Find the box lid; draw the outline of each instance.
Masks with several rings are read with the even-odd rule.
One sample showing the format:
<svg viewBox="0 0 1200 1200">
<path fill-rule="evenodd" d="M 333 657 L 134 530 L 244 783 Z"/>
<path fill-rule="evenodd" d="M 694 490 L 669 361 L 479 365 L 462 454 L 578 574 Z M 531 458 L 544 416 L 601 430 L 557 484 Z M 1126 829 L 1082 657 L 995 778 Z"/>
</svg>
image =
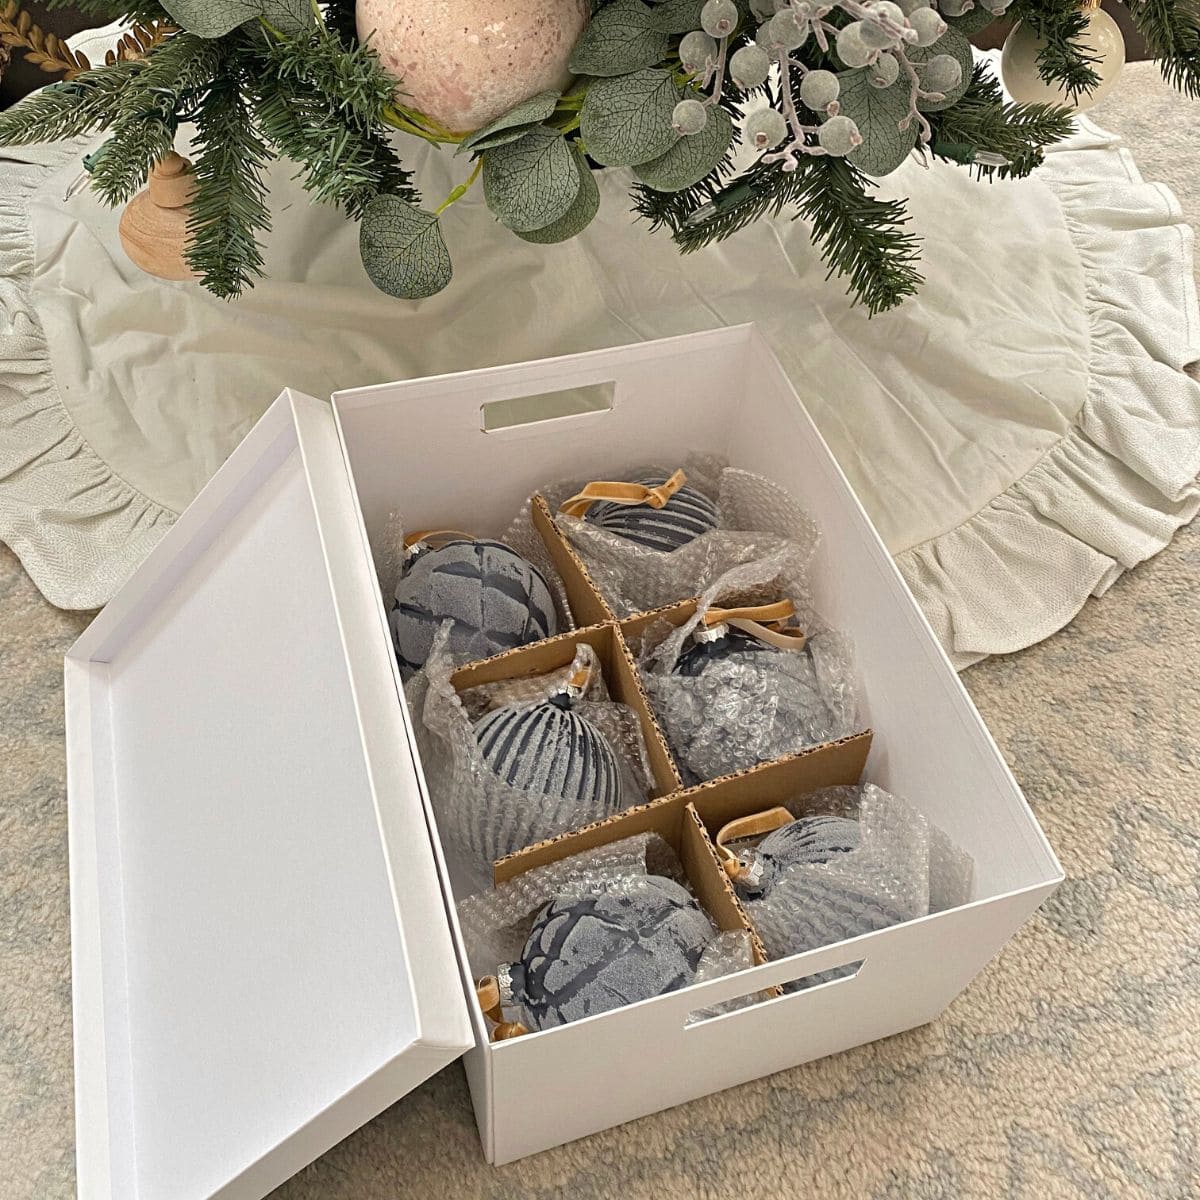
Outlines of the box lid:
<svg viewBox="0 0 1200 1200">
<path fill-rule="evenodd" d="M 255 1200 L 470 1047 L 472 1031 L 404 715 L 398 701 L 386 625 L 329 404 L 285 392 L 67 656 L 66 673 L 79 1196 L 127 1200 Z"/>
</svg>

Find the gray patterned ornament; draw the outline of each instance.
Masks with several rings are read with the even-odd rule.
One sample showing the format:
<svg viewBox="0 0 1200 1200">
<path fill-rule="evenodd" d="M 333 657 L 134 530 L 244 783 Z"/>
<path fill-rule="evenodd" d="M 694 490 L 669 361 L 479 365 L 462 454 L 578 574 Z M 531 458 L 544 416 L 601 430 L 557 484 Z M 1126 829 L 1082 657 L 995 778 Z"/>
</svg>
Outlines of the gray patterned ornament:
<svg viewBox="0 0 1200 1200">
<path fill-rule="evenodd" d="M 536 918 L 519 961 L 500 968 L 501 1004 L 518 1008 L 523 1023 L 532 1030 L 547 1029 L 673 991 L 691 983 L 703 951 L 715 934 L 713 924 L 687 889 L 666 877 L 651 875 L 632 880 L 614 880 L 597 892 L 580 897 L 558 897 L 546 905 Z"/>
<path fill-rule="evenodd" d="M 770 833 L 755 847 L 738 854 L 745 872 L 735 881 L 742 898 L 757 897 L 769 892 L 781 876 L 795 865 L 823 863 L 859 848 L 859 824 L 853 819 L 828 815 L 814 815 L 795 820 Z"/>
<path fill-rule="evenodd" d="M 589 821 L 619 810 L 621 798 L 621 781 L 615 754 L 607 739 L 593 723 L 571 710 L 571 697 L 561 692 L 533 706 L 505 705 L 484 715 L 473 727 L 484 761 L 505 784 L 518 790 L 542 796 L 555 796 L 587 812 Z"/>
<path fill-rule="evenodd" d="M 456 663 L 470 662 L 557 634 L 558 620 L 549 585 L 540 571 L 505 544 L 490 539 L 455 539 L 433 548 L 414 547 L 395 589 L 395 600 L 390 617 L 392 636 L 402 675 L 406 681 L 425 664 L 436 633 L 446 619 L 453 621 L 447 650 Z"/>
<path fill-rule="evenodd" d="M 738 630 L 719 625 L 710 630 L 696 630 L 693 643 L 679 657 L 670 674 L 652 685 L 667 737 L 687 782 L 696 783 L 790 754 L 842 735 L 836 717 L 827 702 L 812 659 L 811 642 L 799 649 L 782 649 Z"/>
<path fill-rule="evenodd" d="M 640 505 L 621 504 L 608 501 L 593 505 L 586 514 L 587 521 L 638 544 L 660 552 L 671 552 L 718 526 L 718 519 L 715 505 L 706 495 L 690 485 L 684 484 L 670 497 L 662 508 Z M 655 475 L 632 481 L 648 488 L 658 487 L 667 482 L 668 476 Z"/>
</svg>

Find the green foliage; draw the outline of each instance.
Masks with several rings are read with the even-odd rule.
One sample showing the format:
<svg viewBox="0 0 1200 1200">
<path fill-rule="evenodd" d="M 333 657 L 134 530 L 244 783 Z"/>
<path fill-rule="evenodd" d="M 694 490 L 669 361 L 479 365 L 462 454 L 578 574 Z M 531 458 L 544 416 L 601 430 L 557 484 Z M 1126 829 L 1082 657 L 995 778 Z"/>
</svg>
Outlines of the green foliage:
<svg viewBox="0 0 1200 1200">
<path fill-rule="evenodd" d="M 451 260 L 441 233 L 437 215 L 424 211 L 396 196 L 380 195 L 370 202 L 363 214 L 360 230 L 360 253 L 369 278 L 382 291 L 397 298 L 422 299 L 445 289 L 452 276 Z"/>
<path fill-rule="evenodd" d="M 609 166 L 637 165 L 658 158 L 669 150 L 678 136 L 672 128 L 672 114 L 681 94 L 670 72 L 658 69 L 643 69 L 631 74 L 595 80 L 588 89 L 581 112 L 581 135 L 591 157 L 601 164 Z"/>
<path fill-rule="evenodd" d="M 655 12 L 640 0 L 615 0 L 590 22 L 574 49 L 570 59 L 570 70 L 577 75 L 612 76 L 625 74 L 658 64 L 666 57 L 669 45 L 668 34 L 655 25 Z"/>
<path fill-rule="evenodd" d="M 491 145 L 501 145 L 523 136 L 554 113 L 561 94 L 556 91 L 546 91 L 532 97 L 465 138 L 460 144 L 458 153 L 485 148 Z"/>
<path fill-rule="evenodd" d="M 1025 23 L 1045 43 L 1038 55 L 1039 72 L 1044 80 L 1062 86 L 1073 99 L 1097 86 L 1100 78 L 1095 69 L 1097 58 L 1077 40 L 1086 28 L 1088 15 L 1079 0 L 1014 0 L 1007 14 Z"/>
<path fill-rule="evenodd" d="M 486 152 L 483 161 L 484 195 L 489 208 L 514 232 L 528 232 L 543 228 L 565 216 L 578 195 L 580 184 L 579 172 L 569 144 L 557 131 L 541 126 L 520 140 L 494 147 Z"/>
<path fill-rule="evenodd" d="M 1200 99 L 1200 4 L 1195 0 L 1126 0 L 1126 5 L 1133 20 L 1159 64 L 1167 81 L 1190 97 Z"/>
<path fill-rule="evenodd" d="M 855 121 L 865 141 L 848 156 L 851 162 L 860 170 L 872 176 L 884 176 L 897 169 L 909 155 L 918 140 L 918 125 L 916 120 L 908 120 L 910 89 L 909 81 L 902 77 L 886 88 L 876 88 L 870 82 L 870 71 L 865 69 L 843 71 L 837 75 L 841 89 L 838 99 L 842 113 Z"/>
<path fill-rule="evenodd" d="M 219 38 L 231 32 L 247 22 L 260 19 L 271 28 L 285 34 L 300 33 L 312 25 L 315 21 L 313 0 L 161 0 L 163 6 L 174 22 L 182 28 L 205 38 Z"/>
<path fill-rule="evenodd" d="M 579 174 L 580 184 L 576 197 L 570 208 L 562 217 L 541 229 L 519 232 L 518 236 L 528 242 L 540 244 L 558 243 L 575 237 L 589 225 L 598 212 L 600 203 L 600 191 L 594 175 L 582 153 L 577 148 L 573 150 L 576 168 Z"/>
<path fill-rule="evenodd" d="M 931 47 L 910 47 L 907 51 L 907 57 L 914 63 L 922 63 L 940 54 L 946 54 L 958 60 L 962 73 L 961 79 L 958 86 L 943 93 L 944 99 L 940 101 L 920 100 L 918 106 L 921 112 L 930 113 L 950 107 L 957 103 L 966 90 L 974 68 L 974 57 L 969 40 L 959 32 L 951 28 Z M 901 82 L 905 81 L 902 73 Z"/>
<path fill-rule="evenodd" d="M 145 69 L 145 61 L 126 61 L 81 73 L 71 81 L 54 83 L 32 94 L 19 104 L 0 113 L 0 145 L 21 145 L 72 138 L 91 131 L 108 129 L 119 114 L 126 90 Z"/>
<path fill-rule="evenodd" d="M 197 186 L 188 223 L 190 238 L 187 260 L 209 290 L 225 298 L 237 296 L 261 274 L 263 261 L 258 239 L 269 229 L 270 221 L 262 172 L 271 154 L 254 127 L 250 103 L 243 89 L 243 80 L 231 55 L 225 55 L 216 78 L 195 115 L 194 164 Z"/>
<path fill-rule="evenodd" d="M 1043 148 L 1061 141 L 1072 132 L 1074 124 L 1070 109 L 1054 105 L 1024 105 L 1005 102 L 1001 87 L 984 66 L 978 64 L 972 73 L 967 90 L 958 105 L 931 116 L 934 134 L 932 150 L 939 157 L 973 166 L 980 176 L 986 178 L 1021 178 L 1031 173 L 1043 160 Z M 1004 166 L 981 165 L 974 162 L 974 155 L 981 151 L 1001 155 L 1008 163 Z M 960 148 L 951 153 L 950 147 Z"/>
<path fill-rule="evenodd" d="M 634 168 L 634 174 L 646 185 L 658 191 L 680 191 L 692 186 L 707 176 L 724 160 L 734 141 L 734 131 L 732 119 L 727 111 L 714 105 L 709 111 L 706 126 L 700 133 L 686 137 L 680 137 L 664 155 Z"/>
</svg>

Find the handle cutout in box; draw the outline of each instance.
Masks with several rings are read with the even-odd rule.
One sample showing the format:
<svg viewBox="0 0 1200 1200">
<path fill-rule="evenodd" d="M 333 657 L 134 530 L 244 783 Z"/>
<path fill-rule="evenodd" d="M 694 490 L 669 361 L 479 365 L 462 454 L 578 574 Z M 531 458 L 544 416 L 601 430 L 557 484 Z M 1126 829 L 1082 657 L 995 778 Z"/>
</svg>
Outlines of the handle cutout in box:
<svg viewBox="0 0 1200 1200">
<path fill-rule="evenodd" d="M 685 1019 L 685 1028 L 691 1028 L 721 1016 L 776 999 L 784 998 L 776 994 L 778 986 L 787 989 L 796 988 L 795 992 L 785 991 L 785 995 L 795 994 L 808 988 L 823 987 L 846 983 L 856 978 L 865 964 L 864 958 L 840 966 L 801 976 L 770 989 L 755 988 L 714 1005 L 692 1010 Z"/>
<path fill-rule="evenodd" d="M 616 383 L 609 381 L 551 392 L 519 396 L 487 402 L 480 406 L 481 430 L 487 433 L 584 416 L 600 415 L 611 411 L 613 407 Z"/>
</svg>

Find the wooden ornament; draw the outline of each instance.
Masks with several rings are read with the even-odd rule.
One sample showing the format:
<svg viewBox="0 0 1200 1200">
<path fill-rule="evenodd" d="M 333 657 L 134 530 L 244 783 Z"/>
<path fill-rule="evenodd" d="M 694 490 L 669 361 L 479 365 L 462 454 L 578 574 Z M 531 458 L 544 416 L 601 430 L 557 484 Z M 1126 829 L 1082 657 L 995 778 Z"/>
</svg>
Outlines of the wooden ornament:
<svg viewBox="0 0 1200 1200">
<path fill-rule="evenodd" d="M 122 246 L 130 260 L 148 274 L 167 280 L 177 281 L 194 280 L 199 278 L 184 258 L 188 240 L 187 226 L 191 201 L 195 192 L 195 176 L 190 162 L 173 151 L 152 167 L 147 188 L 135 196 L 126 207 L 119 222 L 119 234 Z"/>
</svg>

